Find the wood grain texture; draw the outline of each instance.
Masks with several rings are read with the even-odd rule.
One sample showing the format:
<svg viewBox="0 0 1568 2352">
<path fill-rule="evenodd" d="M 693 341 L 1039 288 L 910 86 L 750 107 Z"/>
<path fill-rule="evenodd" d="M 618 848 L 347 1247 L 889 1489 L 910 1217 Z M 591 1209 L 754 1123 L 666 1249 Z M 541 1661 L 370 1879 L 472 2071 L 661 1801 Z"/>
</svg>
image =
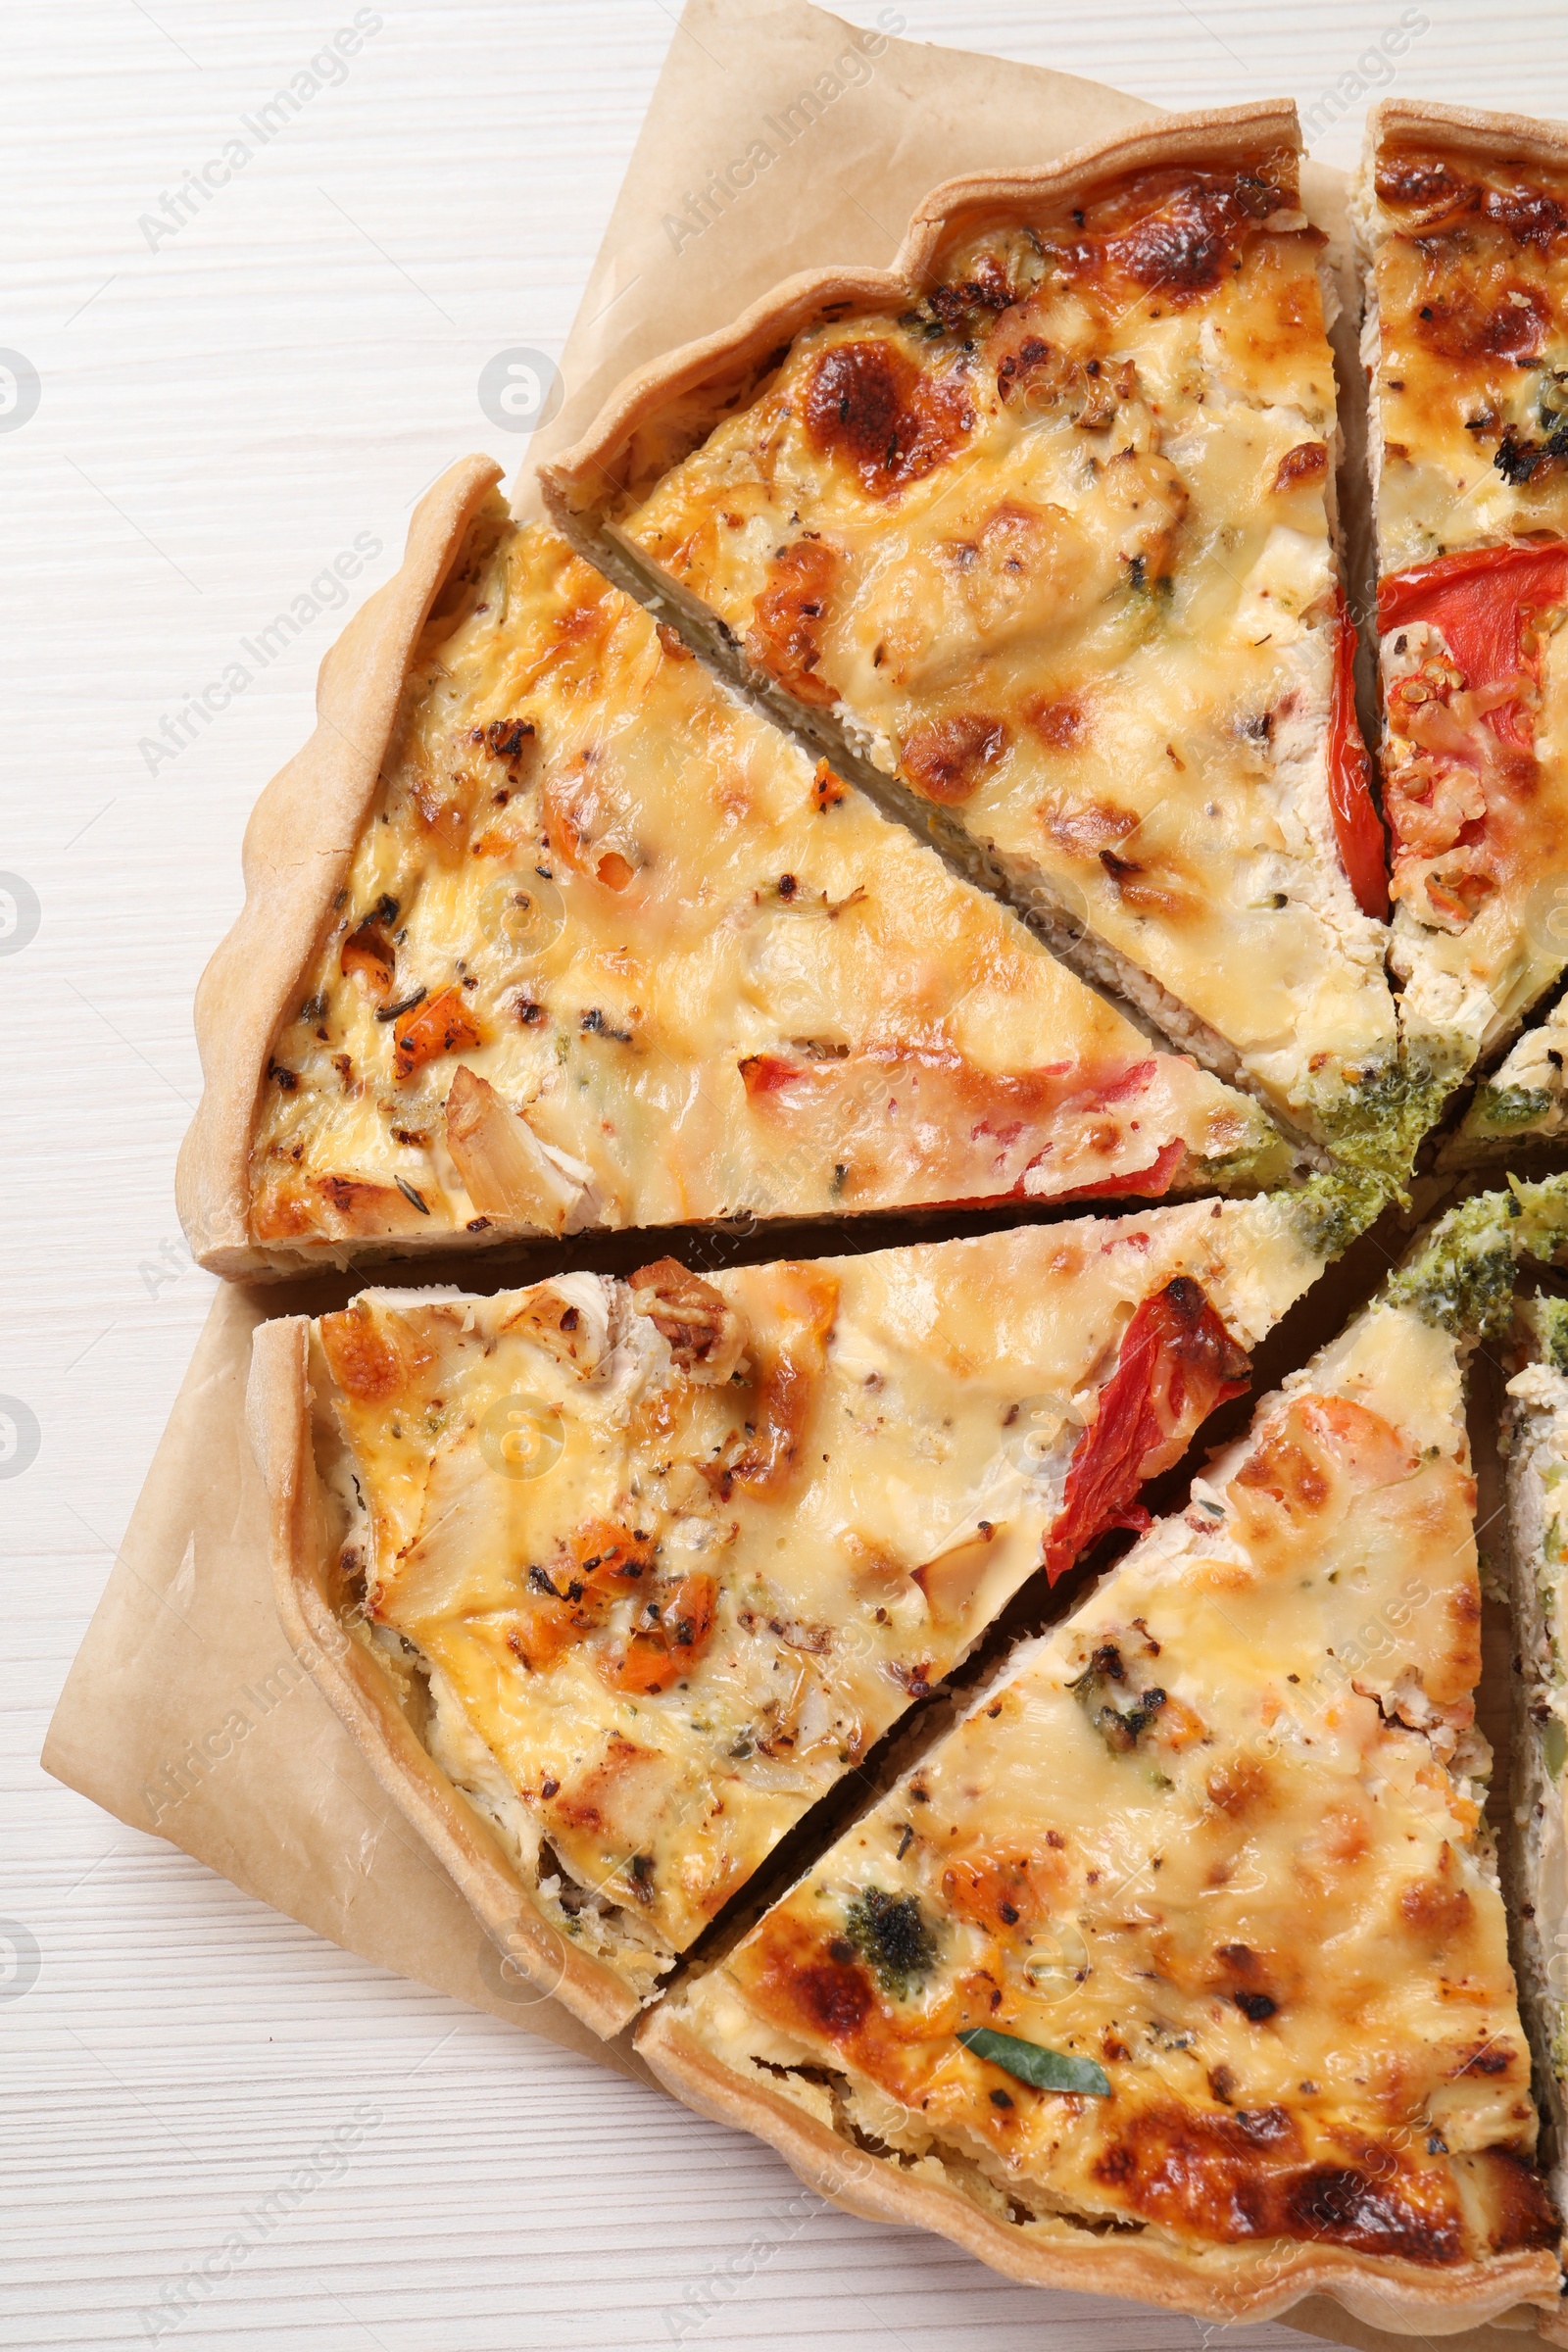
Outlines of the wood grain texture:
<svg viewBox="0 0 1568 2352">
<path fill-rule="evenodd" d="M 559 352 L 675 21 L 657 0 L 379 0 L 380 30 L 172 235 L 140 226 L 354 19 L 356 1 L 12 0 L 0 108 L 7 304 L 0 341 L 39 372 L 37 414 L 0 437 L 7 764 L 0 872 L 22 877 L 20 930 L 0 903 L 7 1077 L 0 1171 L 0 1392 L 36 1417 L 37 1458 L 0 1484 L 4 1588 L 0 1916 L 0 2043 L 13 2115 L 3 2140 L 0 2343 L 108 2347 L 171 2340 L 211 2352 L 285 2343 L 301 2352 L 497 2352 L 670 2345 L 878 2352 L 1150 2352 L 1300 2344 L 1286 2327 L 1240 2330 L 1010 2285 L 936 2240 L 853 2220 L 801 2191 L 774 2156 L 580 2061 L 358 1963 L 46 1780 L 35 1761 L 49 1710 L 98 1593 L 205 1313 L 211 1280 L 190 1267 L 172 1211 L 173 1157 L 199 1090 L 189 1007 L 199 969 L 240 904 L 239 837 L 258 790 L 307 737 L 316 667 L 348 604 L 391 573 L 415 498 L 455 455 L 485 447 L 512 470 L 521 447 L 479 410 L 479 369 L 506 346 Z M 1367 98 L 1384 91 L 1568 117 L 1568 52 L 1554 6 L 1238 1 L 898 0 L 905 33 L 1049 63 L 1181 109 L 1296 95 L 1329 162 L 1351 161 Z M 331 568 L 358 538 L 377 544 L 349 589 Z M 1380 43 L 1402 20 L 1426 22 L 1395 62 Z M 178 716 L 230 671 L 227 706 Z"/>
</svg>

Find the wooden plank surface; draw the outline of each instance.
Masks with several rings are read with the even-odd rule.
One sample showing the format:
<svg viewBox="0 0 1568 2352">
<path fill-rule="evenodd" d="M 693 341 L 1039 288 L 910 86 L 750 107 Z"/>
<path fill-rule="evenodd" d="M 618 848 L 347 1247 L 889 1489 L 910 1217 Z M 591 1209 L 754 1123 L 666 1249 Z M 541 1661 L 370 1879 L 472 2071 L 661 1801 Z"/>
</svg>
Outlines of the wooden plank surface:
<svg viewBox="0 0 1568 2352">
<path fill-rule="evenodd" d="M 0 100 L 6 307 L 0 329 L 7 775 L 0 852 L 0 969 L 7 1069 L 0 1174 L 0 1520 L 7 1638 L 0 1647 L 0 2030 L 6 2084 L 0 2341 L 14 2345 L 381 2346 L 392 2352 L 669 2345 L 1164 2352 L 1165 2347 L 1299 2345 L 1284 2328 L 1238 2330 L 1010 2286 L 935 2241 L 849 2220 L 805 2194 L 770 2154 L 501 2025 L 362 1966 L 45 1779 L 35 1761 L 52 1701 L 98 1594 L 205 1312 L 212 1284 L 188 1266 L 172 1211 L 173 1155 L 199 1087 L 188 1007 L 198 970 L 239 903 L 238 842 L 255 791 L 307 733 L 314 669 L 349 597 L 387 576 L 415 495 L 453 454 L 479 446 L 513 466 L 521 445 L 480 410 L 480 371 L 504 348 L 560 349 L 675 22 L 659 0 L 396 0 L 306 8 L 288 0 L 11 0 Z M 1568 116 L 1568 49 L 1553 6 L 1184 5 L 1182 0 L 905 0 L 843 10 L 858 23 L 1060 67 L 1178 107 L 1295 93 L 1328 161 L 1348 164 L 1374 87 Z"/>
</svg>

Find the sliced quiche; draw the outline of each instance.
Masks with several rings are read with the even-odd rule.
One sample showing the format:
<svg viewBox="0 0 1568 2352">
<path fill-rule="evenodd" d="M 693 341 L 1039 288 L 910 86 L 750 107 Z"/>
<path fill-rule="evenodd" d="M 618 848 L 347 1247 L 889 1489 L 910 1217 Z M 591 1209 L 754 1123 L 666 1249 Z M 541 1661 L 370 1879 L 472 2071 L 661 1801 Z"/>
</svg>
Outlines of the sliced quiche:
<svg viewBox="0 0 1568 2352">
<path fill-rule="evenodd" d="M 1062 948 L 1218 1070 L 1261 1094 L 1296 1126 L 1403 1172 L 1410 1136 L 1387 974 L 1383 841 L 1354 712 L 1354 642 L 1334 556 L 1336 397 L 1325 313 L 1324 237 L 1300 209 L 1295 109 L 1268 105 L 1165 123 L 1037 171 L 949 182 L 922 206 L 892 269 L 793 279 L 734 327 L 631 379 L 585 439 L 542 476 L 563 525 L 659 595 L 877 793 L 1007 891 Z"/>
<path fill-rule="evenodd" d="M 1556 2305 L 1558 2222 L 1533 2164 L 1537 2123 L 1496 1873 L 1482 1811 L 1491 1755 L 1474 1723 L 1482 1610 L 1460 1357 L 1479 1321 L 1510 1310 L 1515 1248 L 1537 1228 L 1506 1197 L 1464 1209 L 1352 1325 L 1259 1408 L 1250 1433 L 1195 1480 L 1187 1508 L 1152 1528 L 1068 1620 L 1018 1651 L 961 1718 L 724 1955 L 688 1979 L 639 2032 L 638 2047 L 667 2084 L 700 2109 L 769 2138 L 802 2176 L 860 2212 L 933 2228 L 1018 2278 L 1137 2296 L 1214 2320 L 1264 2319 L 1324 2292 L 1381 2329 L 1442 2333 L 1523 2301 Z"/>
<path fill-rule="evenodd" d="M 1358 215 L 1373 268 L 1364 349 L 1370 376 L 1384 717 L 1383 803 L 1392 838 L 1393 954 L 1410 1051 L 1454 1077 L 1507 1038 L 1568 961 L 1568 131 L 1512 117 L 1389 100 L 1373 116 Z"/>
<path fill-rule="evenodd" d="M 1511 1146 L 1556 1141 L 1568 1127 L 1568 1088 L 1564 1081 L 1565 1060 L 1568 1056 L 1568 1007 L 1560 1002 L 1541 1023 L 1524 1031 L 1499 1067 L 1477 1087 L 1449 1152 L 1458 1158 L 1494 1159 Z"/>
<path fill-rule="evenodd" d="M 1513 1895 L 1519 1926 L 1522 1996 L 1536 2053 L 1536 2078 L 1545 2128 L 1544 2151 L 1559 2212 L 1568 2212 L 1568 1785 L 1563 1774 L 1568 1755 L 1568 1300 L 1542 1297 L 1523 1309 L 1527 1361 L 1509 1382 L 1508 1473 L 1510 1590 L 1514 1618 L 1515 1678 Z"/>
<path fill-rule="evenodd" d="M 1139 1487 L 1177 1458 L 1209 1409 L 1247 1384 L 1248 1352 L 1321 1267 L 1296 1196 L 1196 1203 L 838 1258 L 699 1273 L 663 1257 L 622 1281 L 580 1272 L 482 1299 L 444 1292 L 368 1292 L 315 1323 L 279 1318 L 257 1331 L 250 1412 L 270 1497 L 283 1625 L 389 1790 L 426 1836 L 516 1966 L 605 2033 L 620 2028 L 784 1835 L 958 1663 L 1004 1603 L 1040 1569 L 1055 1579 L 1109 1526 L 1144 1523 Z"/>
<path fill-rule="evenodd" d="M 1252 1189 L 1287 1172 L 1293 1155 L 1264 1110 L 1179 1053 L 1164 1052 L 1048 951 L 1018 919 L 714 680 L 680 641 L 542 524 L 519 528 L 492 496 L 465 523 L 437 606 L 411 655 L 378 775 L 371 771 L 349 852 L 305 871 L 321 906 L 310 957 L 286 968 L 246 1132 L 236 1250 L 202 1255 L 229 1271 L 373 1250 L 735 1217 L 801 1217 L 967 1202 Z M 221 1023 L 210 1026 L 209 1063 L 223 1063 Z M 300 848 L 320 811 L 300 808 Z"/>
</svg>

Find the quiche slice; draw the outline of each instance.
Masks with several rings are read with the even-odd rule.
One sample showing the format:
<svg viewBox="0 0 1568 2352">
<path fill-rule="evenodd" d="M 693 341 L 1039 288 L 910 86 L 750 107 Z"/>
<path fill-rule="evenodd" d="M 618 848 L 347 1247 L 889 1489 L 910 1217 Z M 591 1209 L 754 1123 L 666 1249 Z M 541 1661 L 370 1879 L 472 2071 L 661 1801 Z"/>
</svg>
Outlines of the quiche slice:
<svg viewBox="0 0 1568 2352">
<path fill-rule="evenodd" d="M 1519 1924 L 1521 1993 L 1536 2054 L 1536 2079 L 1545 2125 L 1544 2153 L 1559 2214 L 1568 2213 L 1568 1785 L 1563 1774 L 1568 1755 L 1568 1300 L 1542 1296 L 1523 1308 L 1527 1360 L 1509 1383 L 1508 1472 L 1510 1590 L 1514 1620 L 1515 1716 L 1511 1891 Z M 1568 2328 L 1558 2328 L 1555 2340 L 1568 2341 Z"/>
<path fill-rule="evenodd" d="M 1458 1133 L 1449 1149 L 1451 1156 L 1467 1159 L 1493 1158 L 1512 1145 L 1556 1140 L 1568 1126 L 1568 1091 L 1564 1082 L 1565 1059 L 1568 1055 L 1568 1006 L 1559 1002 L 1542 1022 L 1524 1032 L 1497 1069 L 1477 1087 Z"/>
<path fill-rule="evenodd" d="M 372 1290 L 316 1323 L 282 1318 L 258 1330 L 249 1409 L 271 1498 L 279 1606 L 286 1631 L 394 1798 L 422 1832 L 516 1967 L 605 2034 L 618 2030 L 788 1831 L 961 1660 L 997 1613 L 1039 1568 L 1055 1579 L 1109 1526 L 1142 1523 L 1139 1486 L 1175 1460 L 1212 1405 L 1246 1386 L 1249 1350 L 1320 1269 L 1298 1198 L 1189 1204 L 847 1257 L 734 1268 L 706 1278 L 666 1256 L 622 1281 L 579 1271 L 489 1298 Z"/>
<path fill-rule="evenodd" d="M 224 1272 L 583 1230 L 998 1201 L 1250 1189 L 1286 1174 L 1294 1155 L 1263 1109 L 1180 1054 L 1159 1050 L 999 905 L 712 678 L 683 644 L 542 524 L 519 528 L 489 489 L 495 469 L 470 462 L 430 494 L 447 522 L 412 554 L 404 593 L 438 599 L 397 657 L 398 686 L 379 710 L 326 710 L 322 741 L 338 770 L 359 760 L 332 808 L 316 774 L 286 776 L 267 816 L 281 847 L 250 858 L 252 902 L 217 965 L 228 1002 L 203 1006 L 209 1089 L 182 1173 L 186 1213 L 203 1261 Z"/>
<path fill-rule="evenodd" d="M 1277 2317 L 1308 2293 L 1329 2293 L 1380 2329 L 1441 2334 L 1522 2302 L 1556 2304 L 1558 2224 L 1533 2163 L 1537 2124 L 1495 1868 L 1482 1810 L 1490 1754 L 1474 1721 L 1481 1613 L 1461 1347 L 1511 1305 L 1514 1250 L 1563 1211 L 1556 1194 L 1531 1204 L 1487 1199 L 1460 1211 L 1379 1299 L 1259 1407 L 1250 1432 L 1195 1480 L 1186 1509 L 1152 1527 L 1068 1620 L 1017 1651 L 971 1707 L 724 1955 L 688 1979 L 641 2028 L 636 2045 L 669 2087 L 704 2112 L 768 2138 L 806 2180 L 858 2212 L 933 2228 L 1009 2275 L 1037 2283 L 1127 2294 L 1218 2321 Z"/>
<path fill-rule="evenodd" d="M 630 380 L 583 441 L 541 476 L 563 526 L 658 595 L 885 800 L 1004 889 L 1060 948 L 1220 1072 L 1258 1093 L 1296 1126 L 1402 1174 L 1420 1120 L 1405 1100 L 1387 975 L 1383 841 L 1354 712 L 1354 643 L 1335 560 L 1336 405 L 1322 234 L 1301 211 L 1295 109 L 1273 104 L 1163 122 L 1043 169 L 948 182 L 921 206 L 890 271 L 837 271 L 792 280 L 727 330 Z"/>
<path fill-rule="evenodd" d="M 1568 961 L 1568 130 L 1512 117 L 1395 100 L 1374 110 L 1357 215 L 1372 260 L 1364 352 L 1370 379 L 1384 718 L 1383 803 L 1392 837 L 1393 954 L 1410 1049 L 1455 1078 L 1510 1035 Z"/>
</svg>

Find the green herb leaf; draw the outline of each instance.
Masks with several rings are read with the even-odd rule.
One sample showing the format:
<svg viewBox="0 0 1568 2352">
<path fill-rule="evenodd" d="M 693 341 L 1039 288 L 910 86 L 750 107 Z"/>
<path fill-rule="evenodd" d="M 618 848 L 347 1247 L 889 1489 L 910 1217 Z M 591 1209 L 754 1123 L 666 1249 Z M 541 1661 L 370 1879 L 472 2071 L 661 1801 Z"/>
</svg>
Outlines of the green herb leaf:
<svg viewBox="0 0 1568 2352">
<path fill-rule="evenodd" d="M 1038 2089 L 1074 2092 L 1092 2096 L 1110 2096 L 1111 2083 L 1103 2069 L 1093 2060 L 1071 2056 L 984 2027 L 960 2032 L 956 2038 L 975 2056 Z"/>
</svg>

